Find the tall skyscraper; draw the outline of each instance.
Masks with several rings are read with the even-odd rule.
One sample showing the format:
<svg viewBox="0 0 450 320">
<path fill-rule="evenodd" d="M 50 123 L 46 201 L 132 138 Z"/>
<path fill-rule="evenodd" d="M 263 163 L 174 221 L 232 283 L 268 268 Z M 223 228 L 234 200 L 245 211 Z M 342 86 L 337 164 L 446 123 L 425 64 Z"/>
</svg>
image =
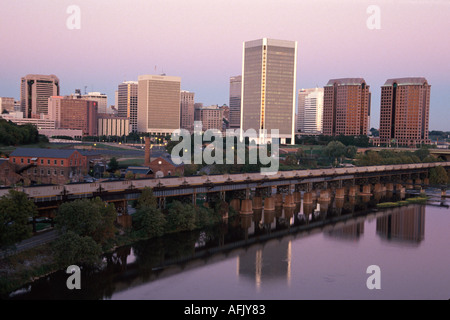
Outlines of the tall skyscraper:
<svg viewBox="0 0 450 320">
<path fill-rule="evenodd" d="M 399 78 L 387 80 L 381 88 L 380 128 L 380 143 L 385 144 L 394 143 L 400 145 L 414 146 L 418 144 L 429 143 L 429 123 L 430 91 L 431 87 L 425 78 L 421 77 L 413 77 L 411 78 Z"/>
<path fill-rule="evenodd" d="M 294 144 L 295 116 L 296 76 L 297 42 L 264 38 L 259 40 L 244 42 L 243 48 L 241 114 L 240 125 L 241 133 L 253 128 L 257 132 L 261 129 L 266 129 L 269 136 L 271 129 L 279 129 L 280 142 Z M 270 141 L 271 137 L 260 137 L 260 142 Z"/>
<path fill-rule="evenodd" d="M 107 108 L 108 104 L 107 99 L 107 95 L 103 93 L 97 92 L 88 92 L 87 94 L 81 95 L 81 98 L 86 100 L 95 101 L 98 103 L 98 113 L 102 114 L 107 113 Z"/>
<path fill-rule="evenodd" d="M 323 134 L 331 136 L 344 135 L 354 136 L 361 135 L 367 135 L 369 130 L 370 104 L 370 88 L 362 78 L 344 78 L 340 79 L 331 79 L 324 88 L 323 125 Z"/>
<path fill-rule="evenodd" d="M 30 74 L 21 78 L 21 110 L 23 113 L 25 118 L 39 118 L 41 113 L 42 114 L 48 115 L 48 97 L 59 95 L 60 90 L 59 79 L 54 75 L 40 75 Z"/>
<path fill-rule="evenodd" d="M 121 117 L 130 119 L 130 127 L 131 131 L 136 132 L 137 130 L 137 119 L 138 97 L 138 81 L 126 81 L 118 85 L 116 107 L 118 111 L 118 116 Z"/>
<path fill-rule="evenodd" d="M 302 89 L 298 91 L 298 123 L 297 128 L 300 132 L 305 133 L 321 133 L 323 125 L 323 110 L 324 88 L 313 88 L 311 89 Z"/>
<path fill-rule="evenodd" d="M 180 128 L 180 94 L 181 78 L 179 77 L 160 75 L 142 75 L 138 77 L 138 109 L 137 120 L 138 132 L 147 132 L 153 134 L 170 135 L 175 130 Z"/>
<path fill-rule="evenodd" d="M 242 75 L 230 77 L 229 100 L 230 115 L 229 116 L 229 124 L 230 128 L 239 128 L 240 126 L 241 99 Z"/>
<path fill-rule="evenodd" d="M 181 115 L 180 120 L 180 127 L 184 129 L 188 130 L 191 132 L 193 131 L 194 119 L 194 102 L 195 104 L 194 97 L 194 92 L 191 92 L 183 90 L 181 91 L 180 106 L 180 111 Z"/>
</svg>

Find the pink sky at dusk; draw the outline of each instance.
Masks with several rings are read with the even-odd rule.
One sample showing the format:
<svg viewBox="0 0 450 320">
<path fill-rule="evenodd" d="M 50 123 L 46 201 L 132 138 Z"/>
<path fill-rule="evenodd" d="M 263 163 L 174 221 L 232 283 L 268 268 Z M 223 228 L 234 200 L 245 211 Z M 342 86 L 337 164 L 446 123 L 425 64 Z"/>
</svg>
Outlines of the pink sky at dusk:
<svg viewBox="0 0 450 320">
<path fill-rule="evenodd" d="M 61 83 L 61 94 L 71 94 L 77 88 L 108 93 L 108 104 L 114 104 L 114 92 L 123 80 L 137 80 L 138 75 L 164 73 L 182 78 L 181 89 L 195 92 L 195 101 L 206 104 L 228 104 L 229 77 L 241 74 L 242 42 L 265 37 L 298 41 L 297 89 L 324 86 L 332 78 L 363 77 L 372 89 L 372 109 L 371 126 L 378 128 L 380 88 L 388 78 L 420 76 L 426 77 L 431 86 L 430 129 L 450 131 L 448 120 L 450 113 L 450 0 L 402 0 L 398 1 L 378 0 L 365 1 L 337 0 L 208 0 L 163 0 L 159 1 L 123 0 L 42 0 L 38 1 L 2 1 L 0 24 L 0 96 L 20 98 L 20 77 L 32 73 L 57 75 Z M 65 11 L 70 4 L 81 8 L 81 30 L 70 30 L 65 26 L 69 15 Z M 365 11 L 370 4 L 380 6 L 381 30 L 370 30 L 365 24 L 370 15 Z"/>
</svg>

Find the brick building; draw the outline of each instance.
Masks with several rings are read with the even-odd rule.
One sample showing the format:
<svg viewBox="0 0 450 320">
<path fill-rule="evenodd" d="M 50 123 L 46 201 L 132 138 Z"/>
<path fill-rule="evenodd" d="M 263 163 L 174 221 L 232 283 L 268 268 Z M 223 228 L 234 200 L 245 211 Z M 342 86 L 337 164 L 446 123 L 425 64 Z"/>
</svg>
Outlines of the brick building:
<svg viewBox="0 0 450 320">
<path fill-rule="evenodd" d="M 178 164 L 173 163 L 169 157 L 158 157 L 156 158 L 150 162 L 149 167 L 152 170 L 154 179 L 155 178 L 160 178 L 166 176 L 183 175 L 184 173 L 184 164 L 176 165 Z"/>
<path fill-rule="evenodd" d="M 1 160 L 0 158 L 0 186 L 8 186 L 19 183 L 29 184 L 30 181 L 15 172 L 15 166 L 8 161 L 10 160 L 6 158 L 2 158 Z"/>
<path fill-rule="evenodd" d="M 10 154 L 9 163 L 13 165 L 16 173 L 21 175 L 25 179 L 29 179 L 32 183 L 55 184 L 64 184 L 70 181 L 75 182 L 82 181 L 83 177 L 86 173 L 88 168 L 88 162 L 86 157 L 76 150 L 38 149 L 40 148 L 18 148 Z"/>
</svg>

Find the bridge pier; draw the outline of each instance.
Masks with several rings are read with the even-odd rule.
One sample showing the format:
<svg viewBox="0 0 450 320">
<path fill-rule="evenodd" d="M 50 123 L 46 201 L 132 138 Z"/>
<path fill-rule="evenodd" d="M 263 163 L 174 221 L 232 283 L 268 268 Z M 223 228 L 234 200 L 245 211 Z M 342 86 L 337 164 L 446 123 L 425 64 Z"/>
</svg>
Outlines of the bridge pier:
<svg viewBox="0 0 450 320">
<path fill-rule="evenodd" d="M 335 195 L 336 199 L 344 199 L 345 197 L 345 188 L 341 187 L 341 188 L 336 189 L 336 193 Z"/>
<path fill-rule="evenodd" d="M 262 197 L 258 196 L 254 197 L 253 198 L 253 209 L 262 209 Z"/>
<path fill-rule="evenodd" d="M 303 202 L 307 204 L 312 204 L 313 202 L 313 197 L 312 192 L 308 192 L 304 194 L 304 198 Z"/>
<path fill-rule="evenodd" d="M 320 191 L 319 200 L 317 201 L 322 202 L 327 202 L 331 201 L 330 190 L 326 189 L 324 190 L 322 190 Z"/>
<path fill-rule="evenodd" d="M 281 193 L 277 193 L 276 195 L 275 193 L 275 207 L 281 207 L 283 204 L 283 195 Z"/>
<path fill-rule="evenodd" d="M 231 207 L 237 212 L 239 212 L 241 208 L 241 206 L 240 199 L 235 198 L 233 199 L 232 199 L 230 203 L 230 207 Z"/>
<path fill-rule="evenodd" d="M 264 199 L 264 211 L 274 211 L 275 209 L 275 197 L 271 196 L 273 197 L 268 197 Z"/>
<path fill-rule="evenodd" d="M 252 200 L 248 199 L 243 199 L 241 205 L 241 210 L 238 212 L 243 215 L 251 214 L 253 213 L 252 204 Z"/>
<path fill-rule="evenodd" d="M 296 191 L 293 194 L 294 199 L 294 203 L 301 203 L 302 198 L 302 194 L 300 192 Z"/>
<path fill-rule="evenodd" d="M 283 207 L 286 208 L 294 208 L 295 206 L 294 199 L 294 195 L 290 194 L 289 194 L 285 196 Z"/>
<path fill-rule="evenodd" d="M 357 196 L 359 192 L 358 193 L 359 186 L 350 186 L 349 189 L 349 197 L 355 197 Z"/>
<path fill-rule="evenodd" d="M 367 184 L 363 186 L 363 195 L 371 195 L 371 185 L 369 184 Z"/>
</svg>

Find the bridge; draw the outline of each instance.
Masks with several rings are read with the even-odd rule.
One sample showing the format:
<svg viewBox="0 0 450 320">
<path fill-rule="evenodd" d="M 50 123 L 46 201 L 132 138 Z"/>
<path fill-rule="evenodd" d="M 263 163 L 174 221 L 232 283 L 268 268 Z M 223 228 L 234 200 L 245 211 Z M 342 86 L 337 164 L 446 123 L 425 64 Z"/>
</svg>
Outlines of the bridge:
<svg viewBox="0 0 450 320">
<path fill-rule="evenodd" d="M 315 201 L 329 201 L 333 198 L 367 196 L 382 192 L 404 192 L 408 189 L 421 188 L 429 186 L 429 169 L 442 165 L 446 170 L 450 172 L 450 162 L 427 163 L 338 168 L 306 170 L 281 171 L 273 175 L 267 175 L 260 173 L 251 173 L 195 176 L 189 177 L 172 177 L 156 179 L 142 179 L 44 186 L 16 187 L 15 190 L 25 192 L 28 196 L 37 206 L 41 216 L 54 217 L 58 208 L 63 202 L 72 201 L 78 199 L 99 197 L 104 201 L 115 204 L 120 216 L 127 216 L 128 202 L 138 199 L 144 188 L 151 188 L 160 208 L 165 208 L 167 199 L 173 197 L 197 204 L 197 196 L 200 195 L 208 202 L 220 200 L 229 202 L 231 207 L 242 214 L 252 214 L 254 209 L 275 210 L 275 207 L 293 207 L 303 199 L 304 203 L 311 203 Z M 6 194 L 9 189 L 0 189 L 0 196 Z"/>
</svg>

